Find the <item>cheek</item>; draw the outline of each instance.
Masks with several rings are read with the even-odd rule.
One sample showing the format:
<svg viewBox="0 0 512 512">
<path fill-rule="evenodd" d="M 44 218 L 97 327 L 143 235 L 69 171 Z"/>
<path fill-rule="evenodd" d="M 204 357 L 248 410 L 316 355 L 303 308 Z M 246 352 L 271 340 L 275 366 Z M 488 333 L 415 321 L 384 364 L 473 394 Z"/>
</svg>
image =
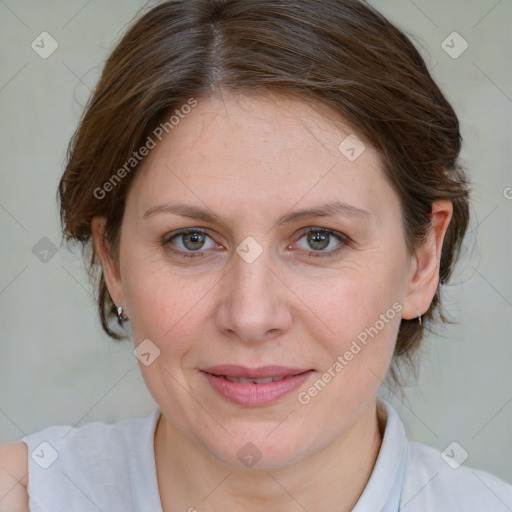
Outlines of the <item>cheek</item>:
<svg viewBox="0 0 512 512">
<path fill-rule="evenodd" d="M 305 304 L 314 312 L 322 327 L 328 337 L 337 340 L 334 344 L 339 349 L 343 348 L 347 341 L 357 337 L 360 332 L 373 325 L 380 319 L 381 315 L 389 311 L 386 324 L 396 322 L 396 306 L 393 310 L 393 304 L 401 299 L 402 281 L 401 276 L 403 272 L 391 265 L 384 266 L 362 261 L 358 264 L 348 265 L 329 277 L 325 277 L 314 282 L 310 279 L 303 281 L 301 287 L 297 292 L 303 299 Z M 380 321 L 377 327 L 382 327 Z"/>
<path fill-rule="evenodd" d="M 346 281 L 330 294 L 330 299 L 317 307 L 322 311 L 325 323 L 331 327 L 335 334 L 331 332 L 322 338 L 323 350 L 322 362 L 318 366 L 318 375 L 297 397 L 300 409 L 307 413 L 305 420 L 312 429 L 315 423 L 314 418 L 319 417 L 328 411 L 333 424 L 342 425 L 346 423 L 351 414 L 355 417 L 364 411 L 377 392 L 387 373 L 392 358 L 401 316 L 401 303 L 393 300 L 387 289 L 375 286 L 375 281 L 361 278 Z"/>
<path fill-rule="evenodd" d="M 356 395 L 372 387 L 384 378 L 393 354 L 397 334 L 401 319 L 401 270 L 393 265 L 379 267 L 372 265 L 348 269 L 338 275 L 324 293 L 310 293 L 307 302 L 320 321 L 313 322 L 322 330 L 316 332 L 313 324 L 309 326 L 312 339 L 321 340 L 324 350 L 321 371 L 330 373 L 324 377 L 333 394 L 348 390 Z M 312 289 L 305 286 L 302 291 L 305 298 Z"/>
<path fill-rule="evenodd" d="M 160 349 L 163 356 L 169 355 L 176 357 L 188 349 L 189 340 L 197 338 L 197 330 L 203 323 L 197 319 L 205 314 L 204 308 L 208 302 L 207 298 L 218 279 L 205 275 L 199 279 L 192 276 L 184 277 L 180 275 L 180 268 L 170 266 L 162 257 L 144 258 L 137 257 L 134 250 L 126 259 L 123 283 L 133 337 L 136 344 L 149 337 Z"/>
</svg>

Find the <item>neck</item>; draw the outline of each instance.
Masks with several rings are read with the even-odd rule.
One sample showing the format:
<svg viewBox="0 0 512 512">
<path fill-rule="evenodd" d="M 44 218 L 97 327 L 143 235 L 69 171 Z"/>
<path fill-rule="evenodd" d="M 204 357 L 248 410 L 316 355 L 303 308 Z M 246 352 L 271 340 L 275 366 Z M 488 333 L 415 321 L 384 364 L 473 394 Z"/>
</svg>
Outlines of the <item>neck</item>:
<svg viewBox="0 0 512 512">
<path fill-rule="evenodd" d="M 289 512 L 300 510 L 321 510 L 325 512 L 348 512 L 352 510 L 366 486 L 376 461 L 382 442 L 384 425 L 377 415 L 376 401 L 370 406 L 349 430 L 333 442 L 311 456 L 283 468 L 267 470 L 261 469 L 234 469 L 224 463 L 179 431 L 161 415 L 155 433 L 155 456 L 158 481 L 163 512 L 178 510 L 206 512 L 224 510 L 255 512 L 274 510 Z"/>
</svg>

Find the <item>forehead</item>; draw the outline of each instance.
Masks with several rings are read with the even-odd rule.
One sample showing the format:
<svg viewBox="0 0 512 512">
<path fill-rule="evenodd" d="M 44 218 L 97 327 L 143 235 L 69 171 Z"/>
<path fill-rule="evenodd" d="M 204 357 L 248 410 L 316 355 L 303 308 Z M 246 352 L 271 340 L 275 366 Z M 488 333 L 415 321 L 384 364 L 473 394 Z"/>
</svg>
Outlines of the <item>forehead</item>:
<svg viewBox="0 0 512 512">
<path fill-rule="evenodd" d="M 353 141 L 353 131 L 341 122 L 335 124 L 305 102 L 285 97 L 256 95 L 244 96 L 238 95 L 213 96 L 202 100 L 176 123 L 144 160 L 131 187 L 129 200 L 139 210 L 153 206 L 155 202 L 187 197 L 196 205 L 202 204 L 225 210 L 232 206 L 233 210 L 275 207 L 277 198 L 290 208 L 296 203 L 300 206 L 338 200 L 343 200 L 363 209 L 370 208 L 384 194 L 394 194 L 383 174 L 378 153 L 368 144 L 355 148 L 359 151 L 364 150 L 355 160 L 347 158 L 343 141 Z"/>
</svg>

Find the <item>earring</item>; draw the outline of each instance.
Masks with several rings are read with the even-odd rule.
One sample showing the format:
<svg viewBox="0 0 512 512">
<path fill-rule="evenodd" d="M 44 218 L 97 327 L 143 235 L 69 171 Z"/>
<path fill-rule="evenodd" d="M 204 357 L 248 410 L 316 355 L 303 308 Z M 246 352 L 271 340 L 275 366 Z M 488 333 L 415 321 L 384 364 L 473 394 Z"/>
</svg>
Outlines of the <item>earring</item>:
<svg viewBox="0 0 512 512">
<path fill-rule="evenodd" d="M 422 325 L 422 316 L 420 313 L 418 317 L 419 325 Z"/>
<path fill-rule="evenodd" d="M 128 318 L 126 315 L 123 315 L 123 310 L 122 306 L 120 306 L 116 308 L 117 314 L 117 318 L 120 325 L 125 321 L 129 319 Z"/>
</svg>

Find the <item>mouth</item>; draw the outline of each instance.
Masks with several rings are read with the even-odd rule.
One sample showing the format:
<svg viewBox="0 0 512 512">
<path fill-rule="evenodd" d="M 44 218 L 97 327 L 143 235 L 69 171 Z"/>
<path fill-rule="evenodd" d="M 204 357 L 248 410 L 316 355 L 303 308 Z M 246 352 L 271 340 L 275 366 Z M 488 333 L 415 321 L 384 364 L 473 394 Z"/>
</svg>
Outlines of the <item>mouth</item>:
<svg viewBox="0 0 512 512">
<path fill-rule="evenodd" d="M 200 370 L 204 372 L 217 377 L 222 377 L 229 381 L 244 384 L 249 384 L 253 383 L 260 384 L 264 384 L 272 382 L 276 382 L 302 374 L 306 372 L 315 370 L 304 368 L 294 368 L 279 366 L 267 366 L 255 368 L 250 368 L 237 365 L 221 365 Z"/>
<path fill-rule="evenodd" d="M 290 378 L 294 376 L 278 377 L 277 376 L 273 377 L 254 379 L 243 378 L 221 375 L 216 376 L 220 377 L 230 382 L 244 384 L 252 384 L 250 383 L 259 384 L 266 384 L 272 382 L 278 382 L 282 380 Z"/>
<path fill-rule="evenodd" d="M 235 404 L 247 406 L 263 406 L 276 401 L 296 389 L 316 371 L 306 368 L 294 368 L 279 366 L 268 366 L 256 368 L 251 368 L 235 365 L 221 365 L 200 370 L 212 388 L 225 399 Z"/>
</svg>

